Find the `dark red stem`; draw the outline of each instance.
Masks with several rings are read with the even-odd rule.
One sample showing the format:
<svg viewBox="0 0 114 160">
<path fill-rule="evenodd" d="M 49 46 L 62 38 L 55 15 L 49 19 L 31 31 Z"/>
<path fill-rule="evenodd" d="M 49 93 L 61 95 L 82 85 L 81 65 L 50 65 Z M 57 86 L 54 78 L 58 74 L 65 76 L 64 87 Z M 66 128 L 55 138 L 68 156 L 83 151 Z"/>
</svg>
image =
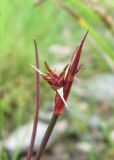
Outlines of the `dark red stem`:
<svg viewBox="0 0 114 160">
<path fill-rule="evenodd" d="M 59 116 L 54 114 L 53 114 L 48 127 L 45 133 L 44 137 L 42 141 L 39 149 L 36 155 L 35 160 L 40 160 L 41 157 L 43 152 L 44 152 L 44 150 L 50 137 L 55 125 L 57 120 Z"/>
<path fill-rule="evenodd" d="M 34 145 L 36 134 L 38 123 L 39 112 L 40 100 L 40 81 L 39 74 L 36 70 L 36 105 L 34 113 L 35 113 L 34 120 L 33 128 L 31 140 L 29 150 L 28 151 L 27 160 L 31 160 L 33 151 Z M 36 62 L 36 67 L 39 68 L 38 53 L 36 42 L 34 39 L 35 50 Z"/>
</svg>

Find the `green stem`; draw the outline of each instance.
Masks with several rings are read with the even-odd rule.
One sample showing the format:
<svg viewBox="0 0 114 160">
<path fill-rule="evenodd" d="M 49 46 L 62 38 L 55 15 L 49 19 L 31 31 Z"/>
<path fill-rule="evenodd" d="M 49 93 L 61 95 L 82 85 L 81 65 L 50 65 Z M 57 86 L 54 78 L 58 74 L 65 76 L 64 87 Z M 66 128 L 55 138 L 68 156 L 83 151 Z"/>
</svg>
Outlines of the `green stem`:
<svg viewBox="0 0 114 160">
<path fill-rule="evenodd" d="M 54 114 L 53 114 L 48 127 L 45 133 L 44 137 L 42 141 L 39 149 L 36 155 L 36 156 L 35 160 L 40 160 L 41 157 L 43 152 L 44 152 L 44 150 L 50 137 L 55 125 L 57 120 L 59 116 Z"/>
</svg>

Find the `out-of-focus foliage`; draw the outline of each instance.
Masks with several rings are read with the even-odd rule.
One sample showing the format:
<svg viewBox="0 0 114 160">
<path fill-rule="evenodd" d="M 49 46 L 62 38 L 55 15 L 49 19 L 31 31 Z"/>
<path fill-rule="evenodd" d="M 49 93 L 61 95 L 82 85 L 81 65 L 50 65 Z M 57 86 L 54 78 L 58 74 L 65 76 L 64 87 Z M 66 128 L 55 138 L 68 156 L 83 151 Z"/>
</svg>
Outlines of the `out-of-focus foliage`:
<svg viewBox="0 0 114 160">
<path fill-rule="evenodd" d="M 55 56 L 51 54 L 49 49 L 51 45 L 55 44 L 59 44 L 63 45 L 68 46 L 73 50 L 81 39 L 87 30 L 89 29 L 89 34 L 85 43 L 83 52 L 86 52 L 82 56 L 82 60 L 85 67 L 81 72 L 81 76 L 85 77 L 93 75 L 97 72 L 114 71 L 114 22 L 113 18 L 114 12 L 114 0 L 85 0 L 81 1 L 77 0 L 72 0 L 68 1 L 64 0 L 44 0 L 44 2 L 39 5 L 32 0 L 28 1 L 24 1 L 14 0 L 9 1 L 1 0 L 0 3 L 0 132 L 0 138 L 4 137 L 8 130 L 12 128 L 16 127 L 25 121 L 33 117 L 34 107 L 35 88 L 35 84 L 34 71 L 30 65 L 30 64 L 35 62 L 33 39 L 36 39 L 38 45 L 39 51 L 39 56 L 41 69 L 44 71 L 43 62 L 46 59 L 50 65 L 60 63 L 59 60 L 55 59 Z M 53 93 L 46 92 L 50 90 L 49 86 L 41 80 L 41 106 L 48 106 L 49 102 L 53 103 Z M 66 63 L 70 62 L 65 56 Z M 72 56 L 70 55 L 68 58 Z"/>
<path fill-rule="evenodd" d="M 93 46 L 100 55 L 106 62 L 113 71 L 114 67 L 114 63 L 113 44 L 112 40 L 114 33 L 114 24 L 113 19 L 108 13 L 105 9 L 106 9 L 105 5 L 103 9 L 102 3 L 100 1 L 96 2 L 92 1 L 93 0 L 83 2 L 71 0 L 72 1 L 67 1 L 67 3 L 62 3 L 58 0 L 56 0 L 57 4 L 65 10 L 69 15 L 75 19 L 76 23 L 78 23 L 80 27 L 87 30 L 88 28 L 90 31 L 90 44 L 93 45 Z"/>
</svg>

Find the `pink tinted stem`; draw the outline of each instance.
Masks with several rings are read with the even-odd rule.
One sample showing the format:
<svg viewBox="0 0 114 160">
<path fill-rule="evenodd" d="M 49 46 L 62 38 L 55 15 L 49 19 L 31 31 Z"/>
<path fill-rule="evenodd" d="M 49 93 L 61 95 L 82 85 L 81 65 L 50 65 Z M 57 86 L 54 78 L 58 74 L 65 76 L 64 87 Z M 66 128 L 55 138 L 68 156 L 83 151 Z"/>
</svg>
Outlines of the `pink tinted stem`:
<svg viewBox="0 0 114 160">
<path fill-rule="evenodd" d="M 35 112 L 34 120 L 33 129 L 31 138 L 29 150 L 28 151 L 27 160 L 31 160 L 33 151 L 34 145 L 36 134 L 38 123 L 39 112 L 40 100 L 40 81 L 39 74 L 36 70 L 36 104 L 34 114 Z M 36 67 L 39 68 L 38 53 L 37 45 L 35 39 L 34 41 L 35 49 L 36 63 Z"/>
</svg>

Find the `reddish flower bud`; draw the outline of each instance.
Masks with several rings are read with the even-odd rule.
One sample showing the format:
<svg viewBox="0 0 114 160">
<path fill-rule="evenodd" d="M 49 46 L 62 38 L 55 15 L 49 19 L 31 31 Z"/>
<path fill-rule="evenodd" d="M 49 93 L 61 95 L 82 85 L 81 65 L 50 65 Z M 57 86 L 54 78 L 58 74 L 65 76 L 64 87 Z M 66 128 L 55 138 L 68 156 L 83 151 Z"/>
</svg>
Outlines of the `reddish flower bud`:
<svg viewBox="0 0 114 160">
<path fill-rule="evenodd" d="M 67 99 L 72 85 L 75 75 L 79 70 L 80 69 L 79 62 L 82 49 L 85 39 L 88 33 L 89 32 L 87 32 L 80 44 L 78 48 L 77 46 L 77 49 L 75 49 L 73 56 L 71 60 L 71 62 L 68 70 L 67 75 L 65 79 L 65 86 L 63 88 L 63 96 L 66 102 Z M 55 102 L 54 113 L 57 115 L 61 115 L 63 113 L 64 109 L 64 104 L 58 93 L 57 92 L 55 98 Z"/>
<path fill-rule="evenodd" d="M 78 48 L 77 46 L 77 49 L 75 49 L 73 56 L 71 60 L 71 62 L 68 68 L 68 65 L 66 65 L 62 72 L 58 75 L 55 71 L 50 68 L 46 62 L 44 62 L 45 66 L 47 70 L 47 73 L 43 73 L 35 67 L 33 66 L 39 73 L 49 84 L 56 92 L 55 101 L 54 114 L 59 115 L 61 115 L 63 113 L 64 109 L 64 104 L 67 107 L 66 101 L 68 97 L 72 84 L 76 74 L 80 69 L 79 63 L 81 52 L 83 45 L 83 44 L 88 33 L 89 32 L 87 32 L 80 44 Z M 68 69 L 67 74 L 66 71 L 67 67 Z"/>
</svg>

